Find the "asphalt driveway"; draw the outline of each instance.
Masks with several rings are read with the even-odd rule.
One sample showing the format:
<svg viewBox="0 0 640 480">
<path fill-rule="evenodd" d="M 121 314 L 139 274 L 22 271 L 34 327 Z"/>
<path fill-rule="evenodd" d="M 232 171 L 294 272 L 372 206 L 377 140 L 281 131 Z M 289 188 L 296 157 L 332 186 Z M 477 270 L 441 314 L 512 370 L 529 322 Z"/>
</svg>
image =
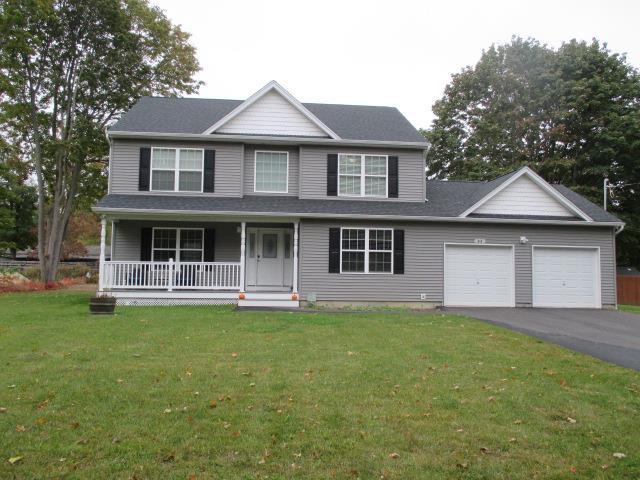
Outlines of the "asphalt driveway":
<svg viewBox="0 0 640 480">
<path fill-rule="evenodd" d="M 446 308 L 447 311 L 461 314 L 514 330 L 580 352 L 588 354 L 597 358 L 640 371 L 640 315 L 610 310 L 570 309 L 506 308 Z"/>
</svg>

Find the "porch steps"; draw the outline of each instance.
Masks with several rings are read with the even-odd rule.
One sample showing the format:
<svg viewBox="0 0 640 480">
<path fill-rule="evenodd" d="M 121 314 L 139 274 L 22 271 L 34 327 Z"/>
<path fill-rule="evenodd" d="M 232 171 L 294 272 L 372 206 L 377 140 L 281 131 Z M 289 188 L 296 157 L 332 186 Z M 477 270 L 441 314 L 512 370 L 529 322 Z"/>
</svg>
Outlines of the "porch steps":
<svg viewBox="0 0 640 480">
<path fill-rule="evenodd" d="M 245 299 L 238 299 L 238 307 L 260 307 L 283 308 L 299 308 L 299 300 L 292 300 L 292 295 L 290 292 L 286 293 L 256 292 L 245 293 Z"/>
</svg>

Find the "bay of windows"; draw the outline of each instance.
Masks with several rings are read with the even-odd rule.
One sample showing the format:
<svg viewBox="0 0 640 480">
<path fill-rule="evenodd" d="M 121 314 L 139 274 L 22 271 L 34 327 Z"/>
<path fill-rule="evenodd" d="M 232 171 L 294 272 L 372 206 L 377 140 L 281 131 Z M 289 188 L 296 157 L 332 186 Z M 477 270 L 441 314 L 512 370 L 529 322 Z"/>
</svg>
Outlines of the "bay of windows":
<svg viewBox="0 0 640 480">
<path fill-rule="evenodd" d="M 262 151 L 256 151 L 255 158 L 254 191 L 268 193 L 288 193 L 288 152 Z"/>
<path fill-rule="evenodd" d="M 347 228 L 341 228 L 341 273 L 392 273 L 393 231 L 389 229 Z"/>
<path fill-rule="evenodd" d="M 152 257 L 153 261 L 168 261 L 170 258 L 177 262 L 203 262 L 204 241 L 203 239 L 204 229 L 160 228 L 153 228 L 152 251 Z"/>
<path fill-rule="evenodd" d="M 151 191 L 202 192 L 204 150 L 200 149 L 174 148 L 153 148 L 151 155 Z"/>
<path fill-rule="evenodd" d="M 379 155 L 349 154 L 339 154 L 338 159 L 338 193 L 342 196 L 362 196 L 383 197 L 387 197 L 387 156 Z"/>
</svg>

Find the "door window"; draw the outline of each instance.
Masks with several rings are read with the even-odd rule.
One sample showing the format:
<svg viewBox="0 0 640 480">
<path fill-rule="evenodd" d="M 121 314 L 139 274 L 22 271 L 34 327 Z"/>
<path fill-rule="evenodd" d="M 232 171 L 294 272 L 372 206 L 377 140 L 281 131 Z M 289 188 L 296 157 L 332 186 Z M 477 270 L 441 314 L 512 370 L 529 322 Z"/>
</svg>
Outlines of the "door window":
<svg viewBox="0 0 640 480">
<path fill-rule="evenodd" d="M 262 254 L 263 258 L 277 258 L 277 241 L 278 235 L 271 233 L 265 233 L 262 237 Z"/>
</svg>

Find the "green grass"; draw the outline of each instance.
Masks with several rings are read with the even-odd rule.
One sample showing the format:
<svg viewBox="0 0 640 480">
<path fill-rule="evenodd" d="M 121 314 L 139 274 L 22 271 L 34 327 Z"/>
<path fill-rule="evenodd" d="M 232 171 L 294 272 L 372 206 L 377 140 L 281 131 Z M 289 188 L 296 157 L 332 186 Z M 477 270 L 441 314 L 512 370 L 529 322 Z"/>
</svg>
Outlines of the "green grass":
<svg viewBox="0 0 640 480">
<path fill-rule="evenodd" d="M 0 406 L 7 410 L 0 414 L 0 478 L 179 478 L 244 478 L 395 478 L 638 478 L 640 474 L 640 374 L 521 335 L 459 316 L 405 312 L 323 313 L 236 312 L 230 308 L 198 307 L 119 308 L 117 317 L 88 316 L 88 293 L 60 292 L 0 295 Z M 12 466 L 7 460 L 17 455 L 24 458 Z M 615 459 L 615 452 L 625 453 L 626 459 Z"/>
<path fill-rule="evenodd" d="M 640 314 L 640 306 L 634 305 L 619 305 L 619 309 L 623 311 L 633 313 Z"/>
</svg>

